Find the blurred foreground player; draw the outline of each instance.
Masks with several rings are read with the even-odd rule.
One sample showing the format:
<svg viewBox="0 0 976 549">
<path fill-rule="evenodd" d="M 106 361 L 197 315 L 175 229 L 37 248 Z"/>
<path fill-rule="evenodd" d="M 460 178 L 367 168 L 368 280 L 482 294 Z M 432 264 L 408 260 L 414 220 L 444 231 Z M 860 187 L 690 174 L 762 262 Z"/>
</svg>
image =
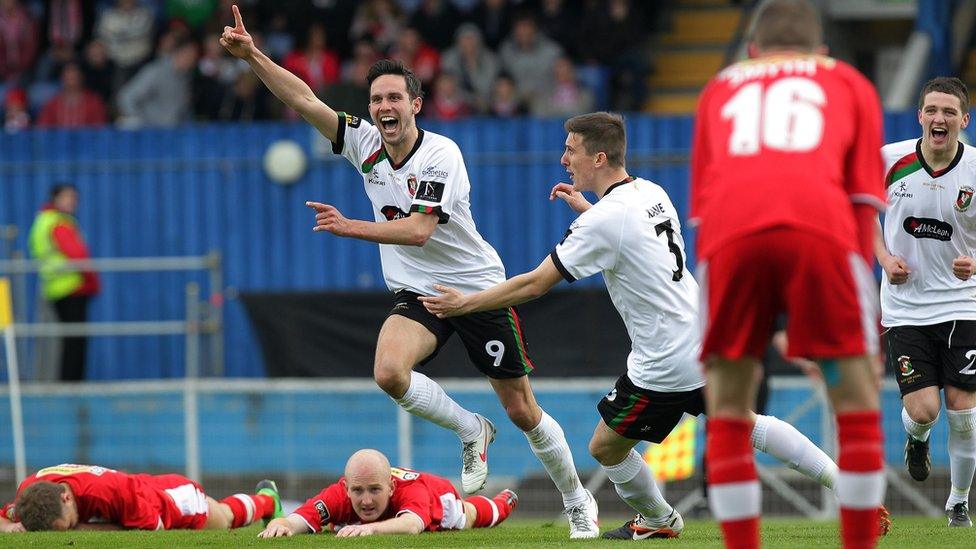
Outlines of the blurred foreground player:
<svg viewBox="0 0 976 549">
<path fill-rule="evenodd" d="M 516 506 L 519 498 L 507 488 L 491 499 L 483 496 L 472 496 L 462 500 L 454 486 L 446 479 L 427 473 L 392 467 L 386 457 L 377 450 L 363 449 L 352 455 L 346 464 L 344 476 L 307 501 L 287 517 L 273 519 L 258 536 L 264 538 L 288 536 L 301 533 L 318 533 L 327 530 L 335 531 L 337 537 L 353 537 L 390 534 L 416 534 L 435 531 L 493 527 L 505 520 Z"/>
<path fill-rule="evenodd" d="M 63 464 L 39 470 L 21 483 L 15 502 L 0 509 L 0 532 L 87 529 L 117 530 L 122 529 L 160 530 L 185 529 L 226 529 L 246 526 L 259 519 L 267 521 L 282 514 L 277 488 L 272 480 L 264 480 L 257 484 L 256 494 L 236 494 L 219 501 L 206 495 L 198 483 L 177 474 L 153 475 L 141 473 L 126 473 L 98 466 L 69 464 Z"/>
<path fill-rule="evenodd" d="M 761 493 L 750 443 L 755 387 L 753 372 L 773 331 L 776 315 L 786 314 L 790 356 L 810 357 L 820 364 L 837 419 L 839 440 L 837 495 L 841 509 L 841 535 L 844 547 L 874 547 L 878 533 L 877 512 L 885 493 L 879 407 L 879 373 L 877 360 L 877 291 L 871 270 L 875 217 L 885 202 L 881 156 L 881 110 L 876 91 L 860 73 L 842 62 L 825 56 L 819 13 L 805 0 L 770 0 L 757 11 L 749 59 L 724 69 L 705 87 L 698 106 L 692 152 L 692 217 L 699 221 L 698 242 L 705 322 L 702 358 L 706 362 L 710 507 L 722 527 L 726 547 L 758 547 Z"/>
<path fill-rule="evenodd" d="M 440 319 L 426 311 L 416 298 L 434 293 L 434 284 L 449 284 L 473 292 L 505 280 L 504 267 L 495 250 L 479 234 L 470 211 L 470 183 L 460 149 L 450 138 L 417 128 L 416 118 L 422 107 L 420 80 L 399 61 L 381 60 L 370 66 L 368 77 L 372 123 L 332 109 L 316 97 L 305 82 L 273 62 L 257 48 L 245 28 L 238 8 L 234 5 L 235 27 L 226 27 L 220 41 L 231 54 L 248 62 L 254 72 L 280 100 L 299 113 L 333 144 L 333 152 L 346 158 L 363 177 L 364 189 L 373 206 L 374 221 L 348 219 L 332 205 L 315 202 L 306 203 L 316 212 L 316 231 L 378 243 L 385 281 L 394 295 L 394 304 L 377 337 L 373 375 L 378 385 L 405 411 L 456 433 L 462 444 L 461 488 L 468 494 L 482 490 L 488 475 L 488 447 L 497 432 L 491 421 L 460 406 L 438 383 L 414 369 L 432 359 L 455 332 L 461 340 L 473 364 L 488 380 L 511 421 L 524 433 L 531 448 L 559 490 L 569 522 L 571 539 L 598 537 L 598 504 L 580 482 L 562 427 L 538 405 L 527 376 L 534 368 L 526 346 L 521 319 L 515 308 L 498 309 L 449 320 Z"/>
</svg>

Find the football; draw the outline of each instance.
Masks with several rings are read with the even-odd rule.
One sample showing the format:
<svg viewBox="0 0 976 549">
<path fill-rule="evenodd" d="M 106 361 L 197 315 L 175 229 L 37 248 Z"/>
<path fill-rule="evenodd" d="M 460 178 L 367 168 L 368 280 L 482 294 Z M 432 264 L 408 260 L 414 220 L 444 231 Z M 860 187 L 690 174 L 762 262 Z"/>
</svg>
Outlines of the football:
<svg viewBox="0 0 976 549">
<path fill-rule="evenodd" d="M 270 145 L 266 151 L 263 160 L 264 169 L 269 178 L 277 183 L 285 185 L 293 183 L 304 175 L 307 167 L 307 156 L 299 144 L 292 140 L 278 140 Z"/>
</svg>

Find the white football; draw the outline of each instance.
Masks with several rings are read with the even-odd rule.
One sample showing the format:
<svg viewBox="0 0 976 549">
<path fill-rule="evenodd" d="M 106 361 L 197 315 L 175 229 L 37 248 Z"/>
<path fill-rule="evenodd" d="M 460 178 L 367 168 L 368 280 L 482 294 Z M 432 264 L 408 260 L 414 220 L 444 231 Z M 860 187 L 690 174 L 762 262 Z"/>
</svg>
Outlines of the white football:
<svg viewBox="0 0 976 549">
<path fill-rule="evenodd" d="M 264 169 L 269 178 L 280 184 L 291 184 L 303 176 L 307 167 L 307 156 L 299 144 L 292 140 L 285 139 L 276 141 L 269 146 L 265 153 L 263 161 Z"/>
</svg>

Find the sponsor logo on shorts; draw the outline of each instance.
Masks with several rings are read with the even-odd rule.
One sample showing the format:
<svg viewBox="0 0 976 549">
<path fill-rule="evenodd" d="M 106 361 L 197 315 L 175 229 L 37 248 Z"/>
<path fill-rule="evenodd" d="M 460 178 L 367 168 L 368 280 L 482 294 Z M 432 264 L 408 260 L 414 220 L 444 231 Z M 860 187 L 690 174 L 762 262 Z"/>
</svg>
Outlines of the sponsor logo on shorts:
<svg viewBox="0 0 976 549">
<path fill-rule="evenodd" d="M 963 212 L 967 210 L 972 205 L 974 193 L 974 188 L 970 186 L 962 186 L 960 189 L 954 205 L 956 210 Z"/>
<path fill-rule="evenodd" d="M 642 432 L 646 432 L 651 430 L 652 428 L 652 426 L 648 425 L 646 425 L 642 427 L 640 431 Z"/>
<path fill-rule="evenodd" d="M 320 527 L 325 528 L 330 522 L 330 514 L 328 508 L 322 500 L 316 500 L 314 504 L 314 508 L 315 508 L 319 517 L 319 521 Z"/>
<path fill-rule="evenodd" d="M 903 223 L 903 227 L 909 234 L 918 239 L 933 239 L 943 241 L 950 241 L 953 233 L 953 227 L 946 222 L 930 218 L 925 218 L 907 217 Z"/>
<path fill-rule="evenodd" d="M 417 187 L 415 198 L 419 200 L 431 202 L 441 202 L 445 188 L 445 182 L 425 181 L 420 182 L 418 189 Z"/>
<path fill-rule="evenodd" d="M 614 401 L 617 395 L 617 391 L 615 388 L 609 392 L 606 396 L 605 399 L 610 402 Z"/>
<path fill-rule="evenodd" d="M 911 363 L 910 357 L 903 355 L 898 357 L 898 361 L 900 366 L 900 371 L 902 376 L 907 376 L 911 375 L 915 372 Z"/>
</svg>

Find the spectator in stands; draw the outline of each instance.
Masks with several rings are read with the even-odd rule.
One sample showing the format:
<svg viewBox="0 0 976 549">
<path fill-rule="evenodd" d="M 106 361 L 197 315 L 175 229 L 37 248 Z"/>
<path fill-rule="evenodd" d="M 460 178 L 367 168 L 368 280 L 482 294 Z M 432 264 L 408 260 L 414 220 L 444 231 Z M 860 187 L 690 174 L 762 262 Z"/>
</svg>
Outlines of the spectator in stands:
<svg viewBox="0 0 976 549">
<path fill-rule="evenodd" d="M 181 20 L 193 29 L 199 29 L 215 14 L 218 4 L 218 0 L 165 0 L 165 13 L 168 18 Z"/>
<path fill-rule="evenodd" d="M 344 66 L 342 70 L 342 79 L 340 83 L 329 87 L 321 94 L 321 100 L 327 104 L 346 105 L 346 112 L 364 119 L 369 119 L 368 105 L 369 101 L 369 89 L 367 83 L 367 75 L 370 67 L 380 58 L 373 44 L 368 40 L 363 39 L 357 42 L 353 50 L 353 57 Z"/>
<path fill-rule="evenodd" d="M 7 90 L 4 103 L 4 130 L 9 134 L 16 133 L 29 127 L 31 122 L 30 116 L 27 106 L 27 94 L 23 88 L 13 87 Z"/>
<path fill-rule="evenodd" d="M 0 507 L 0 533 L 32 531 L 103 530 L 135 529 L 152 531 L 181 529 L 194 530 L 223 530 L 245 526 L 262 518 L 266 525 L 272 518 L 283 516 L 276 484 L 270 480 L 259 481 L 253 494 L 235 494 L 219 501 L 205 494 L 199 483 L 177 474 L 150 475 L 143 473 L 127 473 L 99 466 L 62 464 L 42 469 L 25 479 L 18 488 L 16 501 Z"/>
<path fill-rule="evenodd" d="M 45 3 L 45 31 L 48 42 L 52 45 L 66 45 L 77 50 L 90 36 L 94 20 L 95 2 L 80 0 L 50 0 Z"/>
<path fill-rule="evenodd" d="M 510 33 L 511 25 L 511 11 L 507 0 L 485 0 L 477 5 L 468 18 L 481 30 L 484 43 L 490 50 L 496 50 Z"/>
<path fill-rule="evenodd" d="M 541 32 L 556 42 L 568 55 L 575 55 L 579 39 L 578 35 L 580 23 L 580 13 L 576 6 L 563 0 L 541 0 L 538 15 L 538 25 Z"/>
<path fill-rule="evenodd" d="M 35 22 L 25 7 L 17 0 L 0 0 L 0 85 L 7 84 L 26 84 L 22 81 L 31 69 L 37 55 L 38 47 L 38 31 Z"/>
<path fill-rule="evenodd" d="M 149 57 L 152 52 L 153 41 L 154 19 L 152 11 L 137 0 L 117 0 L 116 5 L 102 12 L 96 23 L 96 35 L 106 46 L 109 56 L 116 68 L 113 85 L 117 89 L 132 76 Z"/>
<path fill-rule="evenodd" d="M 80 65 L 85 78 L 86 86 L 99 95 L 105 104 L 110 106 L 110 101 L 113 97 L 116 90 L 113 86 L 113 76 L 115 69 L 114 64 L 108 56 L 107 48 L 101 40 L 93 39 L 85 47 L 82 61 Z"/>
<path fill-rule="evenodd" d="M 353 18 L 349 32 L 350 38 L 354 41 L 364 38 L 368 38 L 377 45 L 378 50 L 384 52 L 395 44 L 403 24 L 403 16 L 398 6 L 391 0 L 365 0 L 359 4 Z"/>
<path fill-rule="evenodd" d="M 441 51 L 449 47 L 454 38 L 455 30 L 461 21 L 460 14 L 454 5 L 448 0 L 424 0 L 410 18 L 409 25 L 417 30 L 431 46 Z"/>
<path fill-rule="evenodd" d="M 189 120 L 191 112 L 191 88 L 193 73 L 197 57 L 197 46 L 192 42 L 184 42 L 171 53 L 160 58 L 147 65 L 129 82 L 120 91 L 118 97 L 118 105 L 120 113 L 120 122 L 126 127 L 151 126 L 172 126 Z"/>
<path fill-rule="evenodd" d="M 51 303 L 60 322 L 71 323 L 86 323 L 89 301 L 99 292 L 99 280 L 97 274 L 89 270 L 82 270 L 65 264 L 66 260 L 81 260 L 90 258 L 88 248 L 81 233 L 75 213 L 78 205 L 79 195 L 77 188 L 70 184 L 57 184 L 51 188 L 48 201 L 36 216 L 28 237 L 31 257 L 40 263 L 40 281 L 44 298 Z M 85 379 L 85 367 L 87 347 L 87 338 L 83 336 L 62 337 L 60 376 L 61 381 L 80 381 Z"/>
<path fill-rule="evenodd" d="M 445 121 L 456 120 L 470 115 L 472 111 L 470 102 L 464 93 L 459 89 L 457 78 L 451 73 L 444 72 L 437 76 L 434 83 L 432 96 L 426 111 L 432 118 Z"/>
<path fill-rule="evenodd" d="M 308 500 L 288 516 L 272 520 L 258 536 L 264 538 L 291 536 L 295 534 L 334 531 L 337 537 L 353 537 L 375 535 L 403 534 L 493 527 L 505 520 L 517 505 L 518 497 L 512 490 L 504 489 L 492 499 L 482 496 L 474 496 L 462 499 L 449 480 L 424 472 L 414 471 L 391 466 L 386 456 L 376 450 L 364 449 L 353 454 L 346 463 L 344 476 Z"/>
<path fill-rule="evenodd" d="M 83 74 L 78 64 L 73 62 L 65 65 L 62 70 L 61 77 L 62 90 L 43 107 L 37 122 L 38 126 L 76 127 L 107 124 L 108 120 L 105 104 L 97 94 L 85 87 Z"/>
<path fill-rule="evenodd" d="M 294 50 L 284 58 L 283 66 L 303 80 L 311 88 L 317 93 L 321 93 L 326 87 L 339 81 L 340 77 L 340 61 L 337 53 L 328 47 L 328 42 L 325 28 L 320 23 L 313 23 L 309 28 L 302 48 Z"/>
<path fill-rule="evenodd" d="M 507 118 L 519 116 L 527 114 L 528 110 L 525 103 L 520 98 L 517 91 L 514 80 L 506 74 L 501 74 L 494 82 L 489 105 L 489 114 L 498 117 Z"/>
<path fill-rule="evenodd" d="M 277 12 L 272 15 L 264 39 L 265 48 L 269 56 L 277 62 L 282 62 L 286 55 L 295 48 L 295 40 L 293 35 L 288 28 L 288 19 L 283 13 Z"/>
<path fill-rule="evenodd" d="M 564 56 L 557 59 L 553 66 L 550 85 L 546 87 L 542 93 L 535 95 L 531 104 L 531 112 L 534 116 L 545 117 L 569 117 L 591 111 L 595 102 L 593 92 L 580 85 L 577 79 L 575 69 L 569 58 Z"/>
<path fill-rule="evenodd" d="M 400 34 L 395 45 L 390 52 L 390 58 L 401 61 L 408 67 L 412 69 L 423 85 L 425 89 L 429 89 L 440 69 L 440 53 L 435 49 L 426 43 L 420 33 L 415 28 L 407 27 Z"/>
<path fill-rule="evenodd" d="M 614 110 L 641 110 L 646 94 L 646 81 L 650 72 L 650 65 L 642 41 L 646 33 L 643 11 L 629 0 L 602 0 L 598 2 L 589 2 L 585 7 L 579 29 L 579 50 L 584 62 L 601 65 L 610 69 L 610 98 Z"/>
<path fill-rule="evenodd" d="M 542 91 L 548 86 L 553 65 L 562 54 L 561 48 L 553 41 L 539 32 L 534 18 L 529 12 L 524 12 L 514 22 L 511 34 L 500 47 L 500 56 L 504 69 L 512 76 L 519 94 L 524 100 Z"/>
<path fill-rule="evenodd" d="M 225 93 L 216 118 L 225 121 L 246 121 L 265 120 L 271 118 L 271 111 L 269 107 L 269 99 L 265 88 L 250 70 L 239 74 L 232 87 Z"/>
<path fill-rule="evenodd" d="M 453 74 L 457 79 L 460 89 L 470 97 L 476 110 L 483 112 L 487 112 L 491 94 L 492 86 L 500 70 L 500 63 L 496 55 L 483 46 L 481 32 L 477 26 L 471 23 L 464 23 L 457 29 L 454 47 L 446 51 L 442 57 L 441 67 L 443 71 Z"/>
</svg>

